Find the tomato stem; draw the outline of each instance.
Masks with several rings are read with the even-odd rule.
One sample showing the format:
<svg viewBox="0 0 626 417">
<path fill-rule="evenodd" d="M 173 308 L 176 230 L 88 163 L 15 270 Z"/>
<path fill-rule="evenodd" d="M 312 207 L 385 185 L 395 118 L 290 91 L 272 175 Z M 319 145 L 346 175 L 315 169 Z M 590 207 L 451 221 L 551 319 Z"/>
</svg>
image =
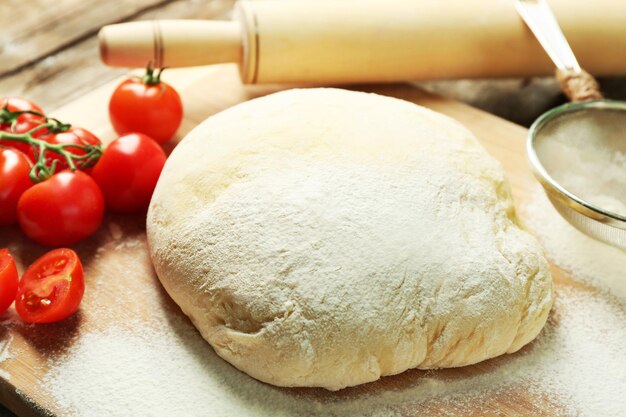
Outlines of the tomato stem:
<svg viewBox="0 0 626 417">
<path fill-rule="evenodd" d="M 39 116 L 45 119 L 46 117 L 45 115 L 39 112 L 32 110 L 17 111 L 13 111 L 9 110 L 7 103 L 0 111 L 0 124 L 9 124 L 14 125 L 17 121 L 18 117 L 24 114 L 29 114 Z"/>
<path fill-rule="evenodd" d="M 148 62 L 145 75 L 141 79 L 143 84 L 150 85 L 157 85 L 161 83 L 160 78 L 162 73 L 167 67 L 159 68 L 152 68 L 152 62 Z"/>
<path fill-rule="evenodd" d="M 68 166 L 73 172 L 79 169 L 84 169 L 92 166 L 97 162 L 101 155 L 103 150 L 101 145 L 94 145 L 88 144 L 84 145 L 72 144 L 52 144 L 40 139 L 33 137 L 33 134 L 42 129 L 48 129 L 48 131 L 55 131 L 60 126 L 69 128 L 70 125 L 62 123 L 56 119 L 48 119 L 53 121 L 53 123 L 44 123 L 22 134 L 5 132 L 0 132 L 0 144 L 4 141 L 9 141 L 25 143 L 31 145 L 35 151 L 36 162 L 32 164 L 29 176 L 33 182 L 40 182 L 52 176 L 55 172 L 59 161 L 55 159 L 50 163 L 47 161 L 46 152 L 51 151 L 60 155 L 65 158 Z M 76 155 L 66 150 L 66 148 L 74 148 L 84 150 L 84 155 Z"/>
</svg>

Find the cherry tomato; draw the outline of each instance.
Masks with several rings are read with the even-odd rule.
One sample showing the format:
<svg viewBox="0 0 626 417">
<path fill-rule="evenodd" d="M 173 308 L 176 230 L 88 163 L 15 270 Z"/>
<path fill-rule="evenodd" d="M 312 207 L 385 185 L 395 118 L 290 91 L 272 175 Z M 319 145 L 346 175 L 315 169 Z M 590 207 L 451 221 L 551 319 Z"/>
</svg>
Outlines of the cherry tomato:
<svg viewBox="0 0 626 417">
<path fill-rule="evenodd" d="M 114 92 L 109 103 L 109 112 L 111 123 L 119 135 L 134 132 L 146 134 L 159 143 L 167 141 L 174 135 L 181 123 L 183 110 L 181 100 L 174 88 L 159 79 L 160 75 L 153 75 L 150 67 L 144 79 L 132 78 L 121 83 Z"/>
<path fill-rule="evenodd" d="M 20 152 L 16 150 L 8 148 L 0 148 L 0 226 L 11 224 L 17 222 L 17 217 L 16 210 L 19 199 L 24 192 L 34 184 L 29 177 L 30 165 L 25 156 Z"/>
<path fill-rule="evenodd" d="M 12 133 L 24 133 L 31 130 L 41 124 L 45 122 L 45 118 L 40 116 L 26 113 L 18 116 L 14 125 L 10 122 L 4 123 L 0 123 L 0 130 Z M 19 111 L 34 111 L 43 114 L 43 110 L 36 104 L 28 100 L 17 97 L 5 97 L 0 100 L 0 110 L 6 106 L 8 110 L 12 112 Z M 2 144 L 19 150 L 27 155 L 30 160 L 34 162 L 34 152 L 30 145 L 19 142 L 2 140 Z M 33 136 L 38 138 L 46 134 L 46 129 L 35 132 Z"/>
<path fill-rule="evenodd" d="M 7 108 L 10 112 L 25 111 L 32 111 L 43 114 L 43 110 L 36 104 L 28 100 L 17 97 L 7 97 L 0 99 L 0 108 Z M 19 127 L 21 123 L 32 122 L 40 123 L 44 122 L 45 118 L 41 116 L 33 114 L 25 113 L 26 114 L 19 115 L 16 120 L 16 127 Z M 19 133 L 25 132 L 29 130 L 24 128 L 20 129 L 11 130 L 11 122 L 10 122 L 0 124 L 0 129 L 6 131 L 11 131 Z"/>
<path fill-rule="evenodd" d="M 104 210 L 104 201 L 102 193 L 94 180 L 88 175 L 80 171 L 62 171 L 28 189 L 19 200 L 17 211 L 19 224 L 27 236 L 39 243 L 52 246 L 64 246 L 73 244 L 93 234 L 98 228 L 102 222 Z"/>
<path fill-rule="evenodd" d="M 16 296 L 18 288 L 18 272 L 14 261 L 8 249 L 0 249 L 0 314 L 2 314 L 9 308 Z"/>
<path fill-rule="evenodd" d="M 25 272 L 19 284 L 16 305 L 17 312 L 23 320 L 29 323 L 50 323 L 63 320 L 76 312 L 81 302 L 84 292 L 84 277 L 83 268 L 79 258 L 73 250 L 65 248 L 60 248 L 48 252 L 31 264 Z"/>
<path fill-rule="evenodd" d="M 65 132 L 49 134 L 45 138 L 46 142 L 51 144 L 76 145 L 80 145 L 84 146 L 88 145 L 97 146 L 101 145 L 101 141 L 93 133 L 81 128 L 73 128 L 73 127 Z M 52 151 L 47 151 L 45 152 L 47 163 L 51 163 L 55 160 L 57 161 L 56 172 L 59 172 L 69 167 L 65 158 L 61 155 Z M 71 147 L 66 147 L 65 150 L 77 156 L 83 155 L 86 153 L 83 149 Z M 88 168 L 86 171 L 89 172 Z"/>
<path fill-rule="evenodd" d="M 146 135 L 136 133 L 122 136 L 108 145 L 92 172 L 92 176 L 101 188 L 104 195 L 107 207 L 110 211 L 125 212 L 132 212 L 144 210 L 148 207 L 151 197 L 166 160 L 166 156 L 162 148 L 154 141 Z"/>
</svg>

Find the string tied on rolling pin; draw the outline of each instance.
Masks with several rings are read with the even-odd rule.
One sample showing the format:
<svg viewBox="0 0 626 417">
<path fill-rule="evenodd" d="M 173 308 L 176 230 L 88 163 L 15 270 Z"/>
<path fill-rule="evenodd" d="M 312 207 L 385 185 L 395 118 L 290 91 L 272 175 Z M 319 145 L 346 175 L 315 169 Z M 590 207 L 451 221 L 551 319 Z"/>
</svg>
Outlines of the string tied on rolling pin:
<svg viewBox="0 0 626 417">
<path fill-rule="evenodd" d="M 556 77 L 560 84 L 562 90 L 567 97 L 573 102 L 580 102 L 596 100 L 600 100 L 604 98 L 600 92 L 599 84 L 593 76 L 584 70 L 564 69 L 557 69 L 556 73 Z"/>
</svg>

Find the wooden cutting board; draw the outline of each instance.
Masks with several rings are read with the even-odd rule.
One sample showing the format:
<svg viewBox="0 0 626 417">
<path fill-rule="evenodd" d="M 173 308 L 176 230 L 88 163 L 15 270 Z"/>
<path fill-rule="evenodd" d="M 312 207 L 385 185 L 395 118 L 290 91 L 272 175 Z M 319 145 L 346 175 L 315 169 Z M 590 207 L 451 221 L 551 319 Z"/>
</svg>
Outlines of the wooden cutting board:
<svg viewBox="0 0 626 417">
<path fill-rule="evenodd" d="M 65 414 L 40 381 L 47 371 L 50 359 L 61 355 L 86 333 L 133 320 L 147 320 L 154 308 L 164 309 L 174 315 L 183 315 L 160 287 L 147 256 L 143 215 L 109 215 L 98 233 L 75 247 L 84 263 L 86 276 L 86 294 L 79 313 L 62 323 L 36 326 L 8 325 L 0 326 L 0 342 L 10 343 L 11 357 L 0 365 L 0 401 L 20 416 L 43 415 L 47 412 L 57 415 Z M 525 158 L 524 143 L 526 129 L 463 104 L 425 93 L 408 84 L 354 87 L 353 88 L 401 98 L 428 107 L 457 119 L 475 133 L 490 153 L 502 163 L 513 187 L 514 196 L 517 204 L 529 199 L 531 191 L 536 185 Z M 235 66 L 221 66 L 166 71 L 164 78 L 178 89 L 184 101 L 185 117 L 176 139 L 165 147 L 170 148 L 191 129 L 205 118 L 237 103 L 281 89 L 286 86 L 246 87 L 239 82 Z M 429 401 L 415 411 L 415 415 L 532 415 L 543 416 L 553 415 L 559 407 L 545 398 L 535 397 L 523 390 L 502 392 L 459 410 L 450 405 Z M 108 121 L 107 105 L 110 94 L 119 81 L 114 81 L 53 112 L 53 116 L 91 130 L 106 142 L 116 137 Z M 21 269 L 48 250 L 28 240 L 17 227 L 0 229 L 0 247 L 9 247 L 18 260 Z M 419 371 L 412 371 L 367 385 L 375 392 L 402 384 L 403 379 L 419 378 Z M 487 372 L 495 365 L 493 360 L 473 366 L 447 371 L 446 378 Z M 576 285 L 556 267 L 552 269 L 557 286 Z M 151 304 L 140 297 L 147 289 L 162 295 L 162 303 Z"/>
</svg>

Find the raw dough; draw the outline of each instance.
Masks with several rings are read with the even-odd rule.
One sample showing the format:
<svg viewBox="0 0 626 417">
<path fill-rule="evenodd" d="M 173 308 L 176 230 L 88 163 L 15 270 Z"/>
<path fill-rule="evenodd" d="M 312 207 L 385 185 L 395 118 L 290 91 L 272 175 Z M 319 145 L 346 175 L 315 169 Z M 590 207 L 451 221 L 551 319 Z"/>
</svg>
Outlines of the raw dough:
<svg viewBox="0 0 626 417">
<path fill-rule="evenodd" d="M 321 387 L 334 390 L 371 381 L 412 368 L 460 367 L 517 350 L 533 339 L 544 325 L 553 301 L 551 275 L 537 240 L 518 226 L 508 186 L 500 165 L 490 157 L 468 130 L 445 116 L 399 99 L 336 89 L 305 89 L 286 91 L 246 102 L 209 118 L 186 137 L 169 157 L 152 199 L 147 222 L 149 243 L 156 272 L 167 291 L 222 358 L 255 378 L 275 385 Z"/>
</svg>

